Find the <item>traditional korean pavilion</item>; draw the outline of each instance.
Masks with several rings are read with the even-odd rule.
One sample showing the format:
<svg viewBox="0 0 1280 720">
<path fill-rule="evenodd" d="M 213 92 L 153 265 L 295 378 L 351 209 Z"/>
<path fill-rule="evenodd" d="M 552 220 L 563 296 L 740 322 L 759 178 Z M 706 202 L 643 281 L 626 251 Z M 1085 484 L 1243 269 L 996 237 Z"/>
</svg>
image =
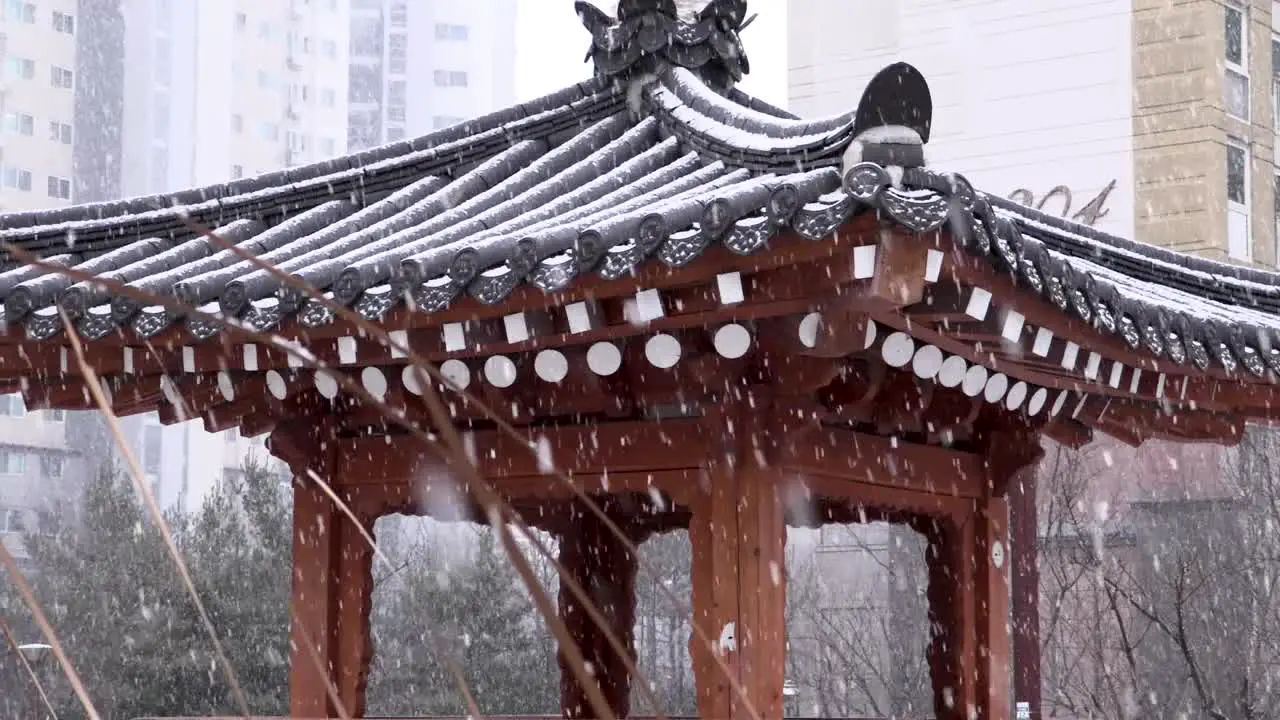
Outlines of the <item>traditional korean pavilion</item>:
<svg viewBox="0 0 1280 720">
<path fill-rule="evenodd" d="M 1235 443 L 1249 419 L 1270 420 L 1280 369 L 1280 275 L 1187 256 L 1096 231 L 986 194 L 955 173 L 925 164 L 932 109 L 926 80 L 908 64 L 887 66 L 841 116 L 801 120 L 734 89 L 749 67 L 738 33 L 747 21 L 746 0 L 713 0 L 697 14 L 680 14 L 672 0 L 621 0 L 617 19 L 581 2 L 595 77 L 539 99 L 418 138 L 307 166 L 179 193 L 0 216 L 0 390 L 22 393 L 31 408 L 94 408 L 72 341 L 82 341 L 118 415 L 156 411 L 166 424 L 199 417 L 208 430 L 263 435 L 296 474 L 291 709 L 297 717 L 361 716 L 368 660 L 372 549 L 315 478 L 324 478 L 367 528 L 388 512 L 488 520 L 476 482 L 490 485 L 527 523 L 557 535 L 561 563 L 592 595 L 605 625 L 630 644 L 636 560 L 627 545 L 668 529 L 688 528 L 693 550 L 695 636 L 690 642 L 702 718 L 782 717 L 786 526 L 879 520 L 908 524 L 926 536 L 936 718 L 1008 720 L 1019 702 L 1039 713 L 1035 482 L 1041 436 L 1078 447 L 1100 432 L 1135 445 L 1151 438 Z M 585 620 L 580 599 L 561 593 L 560 611 L 615 716 L 627 715 L 630 678 L 599 623 Z M 593 716 L 587 690 L 564 661 L 565 716 Z M 439 388 L 452 416 L 449 429 L 432 424 L 429 402 Z M 456 431 L 474 470 L 462 470 L 441 439 Z M 412 355 L 439 367 L 436 381 L 413 368 Z"/>
</svg>

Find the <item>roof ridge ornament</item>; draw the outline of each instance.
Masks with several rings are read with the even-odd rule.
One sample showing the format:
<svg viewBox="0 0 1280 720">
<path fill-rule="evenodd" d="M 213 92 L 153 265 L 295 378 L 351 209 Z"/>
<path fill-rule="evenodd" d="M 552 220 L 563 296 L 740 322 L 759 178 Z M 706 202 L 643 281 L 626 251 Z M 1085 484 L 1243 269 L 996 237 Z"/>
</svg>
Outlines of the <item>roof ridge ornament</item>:
<svg viewBox="0 0 1280 720">
<path fill-rule="evenodd" d="M 900 61 L 885 67 L 875 75 L 865 88 L 855 113 L 852 131 L 854 136 L 843 157 L 844 175 L 861 163 L 876 163 L 900 178 L 902 169 L 924 167 L 925 161 L 923 147 L 929 139 L 932 119 L 932 99 L 926 80 L 917 68 Z"/>
<path fill-rule="evenodd" d="M 675 65 L 697 72 L 708 84 L 725 90 L 749 73 L 749 63 L 738 33 L 752 22 L 747 16 L 747 0 L 709 0 L 697 14 L 682 14 L 675 0 L 619 0 L 616 19 L 586 0 L 576 0 L 574 9 L 593 38 L 585 60 L 592 61 L 598 76 L 612 78 L 656 74 L 664 67 Z"/>
</svg>

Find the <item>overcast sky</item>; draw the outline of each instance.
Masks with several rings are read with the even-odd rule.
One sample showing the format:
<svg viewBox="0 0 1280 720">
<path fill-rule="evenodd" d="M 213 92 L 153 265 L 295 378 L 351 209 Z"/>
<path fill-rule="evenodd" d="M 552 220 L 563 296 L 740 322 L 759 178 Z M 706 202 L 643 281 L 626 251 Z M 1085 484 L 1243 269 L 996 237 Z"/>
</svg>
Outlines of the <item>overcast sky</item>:
<svg viewBox="0 0 1280 720">
<path fill-rule="evenodd" d="M 592 69 L 583 61 L 590 38 L 574 11 L 573 0 L 520 0 L 517 24 L 517 53 L 516 92 L 518 101 L 525 101 L 554 91 L 589 77 Z M 752 70 L 740 87 L 746 91 L 779 106 L 786 107 L 786 0 L 754 0 L 749 4 L 750 12 L 760 15 L 742 36 Z M 611 15 L 617 2 L 600 0 L 596 4 Z"/>
</svg>

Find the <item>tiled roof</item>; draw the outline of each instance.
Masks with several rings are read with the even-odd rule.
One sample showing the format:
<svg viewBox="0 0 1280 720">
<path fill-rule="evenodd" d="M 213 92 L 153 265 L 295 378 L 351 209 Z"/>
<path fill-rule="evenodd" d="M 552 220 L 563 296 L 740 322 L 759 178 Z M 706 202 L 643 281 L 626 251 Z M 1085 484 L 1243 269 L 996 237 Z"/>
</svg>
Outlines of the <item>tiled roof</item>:
<svg viewBox="0 0 1280 720">
<path fill-rule="evenodd" d="M 819 240 L 859 212 L 874 211 L 917 233 L 944 228 L 972 251 L 1064 309 L 1158 356 L 1198 365 L 1280 371 L 1280 285 L 1277 274 L 1195 258 L 1102 233 L 977 191 L 961 177 L 911 165 L 929 134 L 928 88 L 910 66 L 894 65 L 873 81 L 856 113 L 802 121 L 737 91 L 714 87 L 704 76 L 675 62 L 658 73 L 597 78 L 542 98 L 419 138 L 299 168 L 167 195 L 0 216 L 0 238 L 48 259 L 269 330 L 291 315 L 309 327 L 331 322 L 333 313 L 194 229 L 201 225 L 373 319 L 410 297 L 417 312 L 438 311 L 466 293 L 485 303 L 498 303 L 522 283 L 554 291 L 589 273 L 618 278 L 644 262 L 687 264 L 713 243 L 743 254 L 757 252 L 775 233 L 790 231 Z M 198 340 L 217 333 L 217 324 L 183 317 L 161 306 L 144 307 L 103 287 L 21 266 L 0 254 L 0 326 L 41 340 L 60 333 L 59 304 L 90 340 L 127 328 L 148 338 L 179 322 Z M 608 52 L 619 31 L 615 22 L 594 35 L 593 48 Z M 727 13 L 739 24 L 743 14 L 728 0 L 709 4 L 706 12 Z M 639 28 L 621 47 L 642 42 Z"/>
</svg>

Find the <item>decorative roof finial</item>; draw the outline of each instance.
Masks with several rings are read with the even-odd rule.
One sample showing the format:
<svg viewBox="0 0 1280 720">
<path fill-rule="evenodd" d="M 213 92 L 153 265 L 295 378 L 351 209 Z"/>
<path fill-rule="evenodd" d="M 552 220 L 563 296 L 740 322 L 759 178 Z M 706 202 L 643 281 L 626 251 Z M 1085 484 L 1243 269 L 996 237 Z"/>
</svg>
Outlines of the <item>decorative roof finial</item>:
<svg viewBox="0 0 1280 720">
<path fill-rule="evenodd" d="M 724 88 L 730 87 L 749 72 L 749 64 L 739 36 L 740 31 L 749 25 L 746 0 L 709 0 L 697 14 L 682 15 L 675 0 L 619 0 L 616 20 L 586 0 L 578 0 L 574 5 L 584 25 L 592 35 L 592 43 L 586 58 L 594 63 L 597 75 L 608 77 L 657 72 L 664 66 L 676 65 L 698 72 L 709 84 Z"/>
<path fill-rule="evenodd" d="M 865 88 L 854 117 L 853 130 L 854 138 L 845 152 L 844 163 L 846 172 L 858 163 L 871 162 L 887 167 L 910 168 L 925 165 L 923 147 L 929 140 L 932 118 L 932 99 L 926 80 L 914 66 L 899 62 L 885 67 L 875 75 Z"/>
</svg>

